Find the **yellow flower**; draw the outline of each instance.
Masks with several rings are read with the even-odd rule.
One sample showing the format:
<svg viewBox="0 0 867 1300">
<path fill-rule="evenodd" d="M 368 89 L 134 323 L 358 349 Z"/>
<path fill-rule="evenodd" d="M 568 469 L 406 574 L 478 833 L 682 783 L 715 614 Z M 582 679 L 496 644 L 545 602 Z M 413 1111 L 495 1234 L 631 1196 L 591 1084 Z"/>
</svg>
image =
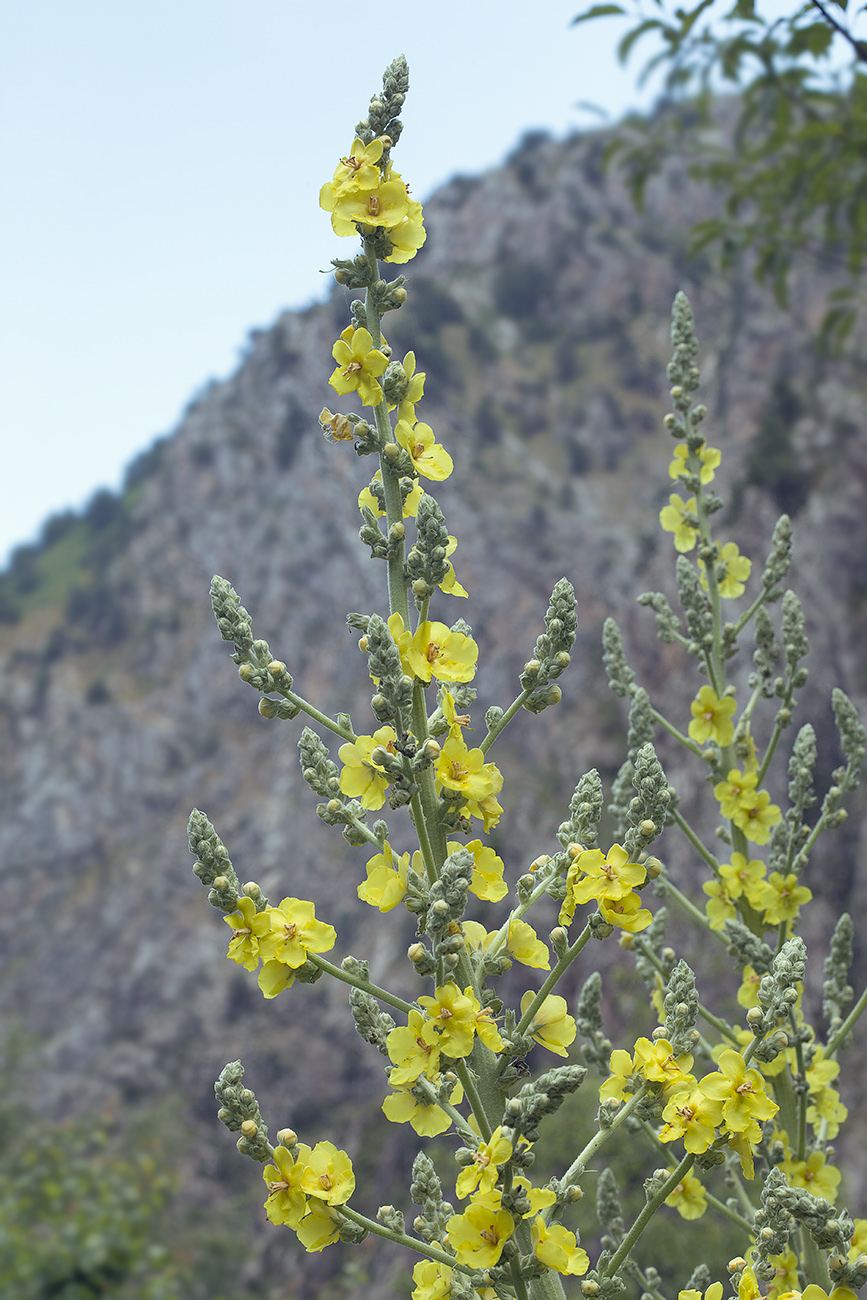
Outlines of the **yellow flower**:
<svg viewBox="0 0 867 1300">
<path fill-rule="evenodd" d="M 718 588 L 720 596 L 727 599 L 736 598 L 742 595 L 751 572 L 751 559 L 740 554 L 736 543 L 731 542 L 723 546 L 715 566 L 718 578 Z M 707 580 L 704 561 L 699 558 L 698 563 L 700 574 L 700 581 L 703 588 L 707 589 Z M 723 576 L 718 577 L 718 568 L 725 565 Z"/>
<path fill-rule="evenodd" d="M 453 564 L 449 561 L 445 576 L 438 585 L 444 593 L 460 597 L 468 597 L 468 593 L 457 579 Z M 450 556 L 457 548 L 457 539 L 450 534 L 445 556 Z"/>
<path fill-rule="evenodd" d="M 741 805 L 742 801 L 750 802 L 754 796 L 757 782 L 757 772 L 749 772 L 743 773 L 737 769 L 731 769 L 725 781 L 717 783 L 714 787 L 714 795 L 720 803 L 722 815 L 727 818 L 732 818 Z"/>
<path fill-rule="evenodd" d="M 438 791 L 442 787 L 460 792 L 469 800 L 477 801 L 485 798 L 488 794 L 497 793 L 502 784 L 502 777 L 493 764 L 485 764 L 482 749 L 468 750 L 461 737 L 451 734 L 443 743 L 435 771 Z M 494 772 L 499 779 L 500 785 L 495 789 Z"/>
<path fill-rule="evenodd" d="M 439 1105 L 430 1103 L 426 1098 L 414 1092 L 411 1084 L 397 1089 L 384 1099 L 382 1111 L 391 1122 L 400 1123 L 409 1122 L 411 1126 L 420 1136 L 431 1137 L 445 1133 L 452 1123 L 452 1119 Z M 449 1102 L 453 1105 L 459 1104 L 463 1098 L 463 1086 L 458 1081 L 449 1096 Z"/>
<path fill-rule="evenodd" d="M 766 791 L 762 790 L 743 800 L 731 818 L 750 841 L 760 845 L 767 843 L 770 838 L 770 829 L 780 821 L 782 815 L 778 806 L 770 803 L 770 796 Z"/>
<path fill-rule="evenodd" d="M 676 1091 L 662 1112 L 666 1125 L 659 1135 L 663 1143 L 683 1138 L 686 1151 L 697 1154 L 703 1153 L 711 1146 L 716 1137 L 715 1128 L 722 1120 L 722 1104 L 707 1097 L 700 1089 Z"/>
<path fill-rule="evenodd" d="M 534 1187 L 527 1178 L 520 1175 L 513 1175 L 513 1187 L 520 1187 L 526 1194 L 530 1203 L 530 1210 L 522 1215 L 523 1219 L 534 1217 L 539 1211 L 555 1204 L 556 1200 L 556 1193 L 548 1187 L 540 1188 Z"/>
<path fill-rule="evenodd" d="M 495 792 L 477 800 L 470 800 L 462 811 L 465 815 L 474 816 L 482 820 L 484 829 L 487 832 L 497 825 L 504 810 L 497 800 Z M 495 779 L 499 782 L 497 789 L 502 787 L 502 776 L 494 765 L 489 764 L 495 774 Z"/>
<path fill-rule="evenodd" d="M 628 853 L 618 844 L 614 844 L 605 855 L 599 849 L 585 850 L 578 853 L 569 866 L 566 883 L 567 891 L 559 915 L 559 925 L 571 923 L 576 904 L 585 904 L 592 899 L 605 898 L 607 902 L 625 898 L 635 886 L 644 882 L 646 875 L 645 867 L 628 860 Z"/>
<path fill-rule="evenodd" d="M 768 1261 L 775 1269 L 774 1278 L 769 1282 L 768 1293 L 769 1300 L 779 1300 L 780 1296 L 798 1286 L 798 1258 L 793 1250 L 789 1249 L 782 1255 L 769 1256 Z"/>
<path fill-rule="evenodd" d="M 687 1172 L 672 1192 L 666 1199 L 666 1205 L 676 1209 L 683 1219 L 692 1220 L 701 1217 L 707 1209 L 706 1194 L 703 1184 L 692 1174 Z"/>
<path fill-rule="evenodd" d="M 684 1087 L 694 1086 L 695 1080 L 689 1072 L 693 1063 L 693 1055 L 686 1053 L 675 1056 L 670 1042 L 664 1038 L 651 1040 L 641 1036 L 635 1043 L 634 1068 L 636 1072 L 640 1072 L 647 1081 L 662 1083 L 666 1094 L 670 1096 L 675 1090 L 680 1092 Z"/>
<path fill-rule="evenodd" d="M 349 155 L 341 159 L 335 170 L 331 185 L 338 190 L 353 188 L 360 191 L 369 191 L 377 188 L 382 178 L 379 162 L 383 151 L 383 140 L 377 137 L 366 144 L 357 136 L 353 141 Z"/>
<path fill-rule="evenodd" d="M 527 924 L 514 918 L 509 923 L 506 938 L 499 943 L 496 955 L 504 955 L 530 967 L 550 969 L 550 957 L 546 945 L 538 939 L 533 929 Z M 479 923 L 472 921 L 462 921 L 461 926 L 468 951 L 484 953 L 488 951 L 498 932 L 489 932 Z"/>
<path fill-rule="evenodd" d="M 611 1055 L 609 1066 L 611 1073 L 599 1088 L 600 1100 L 615 1100 L 624 1101 L 627 1093 L 632 1094 L 634 1090 L 628 1080 L 639 1072 L 631 1055 L 623 1049 L 615 1049 Z"/>
<path fill-rule="evenodd" d="M 324 406 L 319 416 L 319 422 L 323 432 L 329 441 L 351 441 L 354 436 L 354 428 L 352 423 L 345 415 L 332 413 L 329 408 Z"/>
<path fill-rule="evenodd" d="M 453 1270 L 446 1265 L 430 1260 L 423 1260 L 415 1264 L 412 1275 L 415 1286 L 411 1294 L 412 1300 L 449 1300 L 452 1289 Z"/>
<path fill-rule="evenodd" d="M 270 929 L 270 921 L 264 912 L 257 913 L 254 901 L 245 895 L 238 900 L 238 911 L 223 918 L 232 929 L 232 936 L 227 954 L 228 958 L 250 971 L 255 970 L 260 962 L 259 941 Z"/>
<path fill-rule="evenodd" d="M 841 1176 L 840 1170 L 827 1163 L 825 1155 L 819 1151 L 814 1151 L 804 1160 L 795 1160 L 790 1156 L 782 1162 L 781 1168 L 791 1186 L 807 1189 L 814 1196 L 823 1197 L 833 1204 L 836 1200 Z"/>
<path fill-rule="evenodd" d="M 704 1300 L 722 1300 L 723 1286 L 721 1282 L 714 1282 L 707 1289 L 704 1294 Z M 699 1290 L 685 1289 L 678 1292 L 678 1300 L 702 1300 L 702 1294 Z"/>
<path fill-rule="evenodd" d="M 535 1256 L 546 1266 L 564 1275 L 582 1275 L 589 1269 L 589 1258 L 586 1252 L 578 1246 L 576 1236 L 560 1224 L 548 1225 L 540 1214 L 531 1226 L 531 1236 Z"/>
<path fill-rule="evenodd" d="M 332 355 L 338 364 L 328 381 L 339 394 L 347 394 L 356 390 L 363 404 L 371 406 L 378 405 L 383 399 L 383 392 L 377 378 L 385 371 L 388 361 L 383 352 L 373 347 L 372 337 L 367 329 L 348 326 L 332 348 Z"/>
<path fill-rule="evenodd" d="M 272 999 L 295 983 L 295 971 L 278 960 L 265 961 L 258 977 L 258 984 L 266 999 Z"/>
<path fill-rule="evenodd" d="M 506 952 L 520 963 L 532 968 L 550 970 L 550 955 L 547 947 L 529 924 L 513 917 L 509 922 L 506 941 Z"/>
<path fill-rule="evenodd" d="M 320 192 L 320 206 L 332 213 L 332 227 L 338 235 L 355 233 L 355 227 L 392 229 L 405 220 L 409 213 L 410 203 L 405 185 L 397 172 L 389 171 L 387 179 L 381 179 L 374 189 L 362 190 L 355 186 L 346 186 L 338 190 L 324 186 Z"/>
<path fill-rule="evenodd" d="M 350 1159 L 347 1154 L 328 1141 L 320 1141 L 311 1149 L 301 1144 L 299 1148 L 299 1159 L 303 1161 L 301 1184 L 306 1195 L 325 1201 L 329 1205 L 341 1205 L 347 1202 L 355 1188 L 355 1178 Z"/>
<path fill-rule="evenodd" d="M 815 1095 L 806 1112 L 806 1120 L 817 1132 L 824 1126 L 823 1134 L 827 1138 L 833 1140 L 839 1132 L 840 1126 L 846 1119 L 848 1115 L 847 1107 L 840 1101 L 839 1093 L 829 1085 Z"/>
<path fill-rule="evenodd" d="M 491 1268 L 499 1261 L 503 1247 L 514 1231 L 514 1220 L 508 1212 L 501 1209 L 499 1193 L 472 1199 L 464 1214 L 452 1216 L 447 1223 L 448 1241 L 459 1262 L 478 1269 Z"/>
<path fill-rule="evenodd" d="M 321 953 L 331 950 L 336 941 L 336 931 L 332 925 L 315 920 L 315 904 L 294 898 L 284 898 L 278 907 L 268 907 L 263 911 L 269 922 L 269 932 L 261 939 L 260 948 L 263 962 L 279 962 L 296 970 L 307 961 L 308 952 Z"/>
<path fill-rule="evenodd" d="M 848 1258 L 852 1260 L 856 1259 L 861 1253 L 867 1252 L 867 1219 L 854 1219 L 854 1231 L 848 1254 Z"/>
<path fill-rule="evenodd" d="M 753 905 L 764 914 L 764 921 L 769 926 L 793 921 L 797 916 L 800 906 L 812 899 L 812 893 L 807 887 L 797 885 L 797 875 L 790 873 L 784 877 L 778 872 L 773 872 L 761 888 L 755 891 Z"/>
<path fill-rule="evenodd" d="M 761 983 L 762 975 L 755 971 L 749 964 L 744 967 L 741 985 L 737 995 L 737 1002 L 746 1009 L 759 1005 L 758 990 Z"/>
<path fill-rule="evenodd" d="M 411 1010 L 408 1014 L 408 1026 L 397 1026 L 387 1034 L 386 1046 L 390 1060 L 397 1068 L 392 1071 L 388 1082 L 395 1088 L 411 1084 L 423 1074 L 433 1081 L 439 1072 L 439 1062 L 442 1046 L 436 1025 L 419 1011 Z"/>
<path fill-rule="evenodd" d="M 702 890 L 710 896 L 706 908 L 710 929 L 717 931 L 722 930 L 726 920 L 735 918 L 737 914 L 732 895 L 725 881 L 713 880 L 702 885 Z"/>
<path fill-rule="evenodd" d="M 705 485 L 713 480 L 715 470 L 721 462 L 721 452 L 702 443 L 697 452 L 701 462 L 700 477 L 701 484 Z M 674 480 L 686 477 L 690 472 L 687 465 L 689 451 L 686 443 L 679 443 L 674 450 L 674 458 L 669 466 L 669 476 Z"/>
<path fill-rule="evenodd" d="M 673 532 L 675 548 L 678 552 L 685 553 L 693 549 L 698 537 L 698 529 L 686 520 L 686 512 L 694 515 L 697 500 L 693 496 L 685 503 L 678 493 L 674 493 L 669 496 L 669 504 L 660 511 L 659 519 L 664 530 Z"/>
<path fill-rule="evenodd" d="M 450 476 L 454 468 L 453 461 L 442 445 L 436 442 L 434 433 L 429 425 L 421 423 L 412 424 L 405 420 L 399 420 L 395 428 L 395 440 L 410 454 L 414 466 L 418 473 L 435 481 L 443 481 Z"/>
<path fill-rule="evenodd" d="M 377 810 L 384 805 L 390 778 L 386 772 L 371 761 L 371 755 L 376 748 L 383 747 L 393 754 L 397 752 L 395 746 L 397 735 L 393 727 L 386 726 L 379 729 L 371 736 L 358 736 L 354 742 L 344 744 L 339 748 L 338 755 L 344 766 L 340 774 L 339 783 L 341 792 L 352 798 L 359 798 L 364 809 Z"/>
<path fill-rule="evenodd" d="M 731 1049 L 725 1049 L 719 1058 L 720 1071 L 705 1076 L 699 1083 L 699 1088 L 705 1096 L 723 1103 L 723 1121 L 729 1132 L 742 1133 L 754 1128 L 756 1121 L 770 1120 L 780 1107 L 766 1094 L 763 1078 L 757 1069 L 747 1068 L 742 1056 Z"/>
<path fill-rule="evenodd" d="M 403 518 L 416 518 L 419 504 L 424 493 L 421 484 L 416 481 L 403 504 L 402 514 Z M 386 512 L 381 506 L 370 487 L 364 487 L 358 497 L 359 509 L 366 506 L 376 518 L 384 517 Z M 382 470 L 377 470 L 372 480 L 381 484 L 382 480 Z"/>
<path fill-rule="evenodd" d="M 822 1288 L 815 1284 L 811 1284 L 802 1290 L 793 1290 L 779 1294 L 778 1300 L 857 1300 L 856 1293 L 846 1287 L 837 1287 L 827 1294 Z"/>
<path fill-rule="evenodd" d="M 382 913 L 386 913 L 398 905 L 405 897 L 407 890 L 407 877 L 410 859 L 408 852 L 399 856 L 396 861 L 390 845 L 386 841 L 382 853 L 376 855 L 366 863 L 367 880 L 357 887 L 358 897 L 376 908 Z M 417 851 L 413 856 L 413 865 L 416 870 L 421 869 L 421 853 Z"/>
<path fill-rule="evenodd" d="M 417 1000 L 425 1009 L 440 1035 L 442 1049 L 451 1057 L 462 1057 L 471 1054 L 473 1043 L 473 1036 L 476 1032 L 488 1048 L 494 1052 L 502 1050 L 503 1043 L 489 1009 L 482 1008 L 471 986 L 467 986 L 462 994 L 455 983 L 449 982 L 436 989 L 433 997 L 421 997 Z"/>
<path fill-rule="evenodd" d="M 753 1268 L 749 1267 L 744 1269 L 738 1284 L 738 1300 L 761 1300 L 761 1292 Z"/>
<path fill-rule="evenodd" d="M 477 1189 L 482 1194 L 493 1191 L 498 1181 L 498 1167 L 504 1164 L 511 1158 L 513 1151 L 512 1143 L 502 1136 L 502 1129 L 499 1125 L 493 1132 L 488 1142 L 482 1142 L 474 1153 L 472 1163 L 461 1170 L 456 1182 L 456 1193 L 459 1198 L 464 1199 Z"/>
<path fill-rule="evenodd" d="M 535 1041 L 556 1054 L 564 1057 L 568 1056 L 567 1047 L 576 1039 L 577 1027 L 574 1020 L 567 1012 L 567 1004 L 564 998 L 557 995 L 548 995 L 536 1010 L 531 1021 L 528 1031 Z M 523 1016 L 535 996 L 532 991 L 526 991 L 521 1000 L 521 1010 Z"/>
<path fill-rule="evenodd" d="M 613 899 L 605 896 L 598 899 L 599 911 L 607 923 L 617 926 L 629 933 L 635 933 L 647 928 L 652 923 L 652 915 L 648 909 L 641 907 L 639 896 L 630 894 L 621 899 Z"/>
<path fill-rule="evenodd" d="M 416 359 L 414 351 L 410 351 L 403 357 L 402 368 L 408 384 L 407 391 L 398 408 L 398 421 L 406 421 L 411 425 L 415 423 L 415 406 L 422 399 L 426 377 L 426 372 L 416 372 Z M 394 409 L 393 403 L 388 406 L 390 410 Z"/>
<path fill-rule="evenodd" d="M 733 696 L 724 695 L 721 699 L 710 685 L 701 686 L 698 696 L 691 705 L 692 720 L 689 725 L 688 736 L 699 744 L 704 744 L 711 740 L 723 747 L 730 744 L 734 735 L 734 726 L 731 720 L 736 708 L 736 702 Z"/>
<path fill-rule="evenodd" d="M 288 1149 L 280 1145 L 275 1148 L 272 1157 L 274 1164 L 263 1169 L 263 1178 L 269 1190 L 264 1206 L 268 1218 L 272 1223 L 286 1225 L 296 1230 L 306 1210 L 306 1197 L 301 1184 L 303 1165 L 295 1160 Z"/>
<path fill-rule="evenodd" d="M 403 221 L 387 232 L 393 250 L 382 260 L 395 264 L 404 264 L 413 258 L 426 239 L 426 232 L 424 227 L 422 203 L 409 199 L 407 214 Z"/>
<path fill-rule="evenodd" d="M 309 1253 L 318 1252 L 339 1239 L 340 1216 L 323 1200 L 315 1198 L 307 1202 L 308 1211 L 302 1219 L 296 1230 L 299 1239 Z"/>
<path fill-rule="evenodd" d="M 446 844 L 449 856 L 464 846 L 473 858 L 473 874 L 469 891 L 482 900 L 498 902 L 508 894 L 508 887 L 503 877 L 504 863 L 492 848 L 483 844 L 481 840 L 475 840 L 463 845 L 456 841 L 450 841 Z M 446 696 L 445 700 L 450 700 L 451 696 Z"/>
<path fill-rule="evenodd" d="M 474 676 L 478 655 L 478 646 L 472 638 L 461 633 L 451 631 L 445 624 L 426 620 L 419 624 L 405 650 L 400 644 L 398 637 L 403 631 L 401 614 L 393 614 L 388 621 L 389 628 L 409 669 L 409 673 L 427 685 L 433 677 L 441 681 L 464 683 L 471 681 Z M 397 626 L 397 620 L 401 620 L 397 636 L 393 630 L 392 622 Z"/>
<path fill-rule="evenodd" d="M 766 864 L 760 860 L 747 861 L 744 855 L 738 852 L 733 852 L 731 863 L 719 865 L 719 872 L 725 884 L 729 896 L 735 900 L 744 894 L 751 905 L 756 906 L 754 899 L 761 890 L 766 870 Z"/>
</svg>

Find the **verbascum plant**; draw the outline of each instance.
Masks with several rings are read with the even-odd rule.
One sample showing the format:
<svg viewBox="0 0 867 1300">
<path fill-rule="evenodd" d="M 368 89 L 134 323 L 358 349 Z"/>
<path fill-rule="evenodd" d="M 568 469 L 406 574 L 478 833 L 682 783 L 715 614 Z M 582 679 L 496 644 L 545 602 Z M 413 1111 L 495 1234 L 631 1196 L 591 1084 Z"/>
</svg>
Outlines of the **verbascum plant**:
<svg viewBox="0 0 867 1300">
<path fill-rule="evenodd" d="M 725 1285 L 695 1256 L 684 1270 L 680 1300 L 769 1297 L 848 1300 L 867 1279 L 867 1225 L 837 1203 L 840 1179 L 830 1147 L 848 1116 L 836 1086 L 841 1054 L 867 1001 L 848 985 L 853 926 L 841 916 L 825 959 L 824 1024 L 809 1024 L 801 1003 L 807 950 L 797 931 L 816 839 L 842 822 L 842 799 L 858 785 L 865 732 L 847 696 L 835 690 L 834 707 L 845 759 L 815 812 L 815 734 L 808 723 L 797 733 L 788 762 L 788 808 L 772 803 L 767 780 L 807 676 L 804 618 L 797 596 L 782 587 L 790 560 L 791 526 L 781 518 L 757 583 L 751 560 L 713 527 L 722 504 L 713 487 L 722 452 L 705 443 L 693 315 L 682 293 L 674 303 L 670 365 L 673 490 L 659 520 L 674 542 L 680 616 L 661 593 L 643 594 L 664 642 L 677 642 L 695 664 L 694 694 L 671 720 L 657 710 L 627 662 L 619 628 L 608 619 L 602 641 L 611 690 L 629 702 L 628 755 L 609 796 L 619 842 L 598 844 L 604 794 L 597 771 L 584 775 L 547 848 L 516 878 L 486 840 L 509 799 L 493 756 L 497 739 L 521 708 L 538 715 L 558 703 L 576 634 L 576 603 L 570 582 L 560 580 L 510 706 L 487 708 L 484 735 L 475 702 L 478 648 L 464 619 L 448 612 L 452 598 L 468 598 L 452 564 L 457 544 L 429 487 L 452 474 L 453 458 L 422 418 L 426 379 L 413 352 L 396 359 L 382 334 L 382 318 L 407 300 L 403 277 L 383 279 L 383 265 L 408 263 L 426 239 L 422 209 L 392 164 L 408 82 L 405 62 L 397 59 L 319 198 L 337 234 L 362 240 L 357 256 L 335 262 L 337 282 L 361 293 L 333 350 L 332 388 L 361 409 L 320 415 L 325 436 L 379 462 L 359 501 L 362 542 L 385 571 L 388 609 L 349 615 L 373 679 L 369 731 L 357 733 L 346 714 L 329 717 L 295 690 L 290 671 L 253 632 L 251 619 L 228 582 L 215 576 L 211 595 L 219 629 L 266 719 L 309 719 L 298 740 L 303 778 L 320 798 L 319 817 L 342 831 L 350 858 L 367 856 L 355 870 L 359 899 L 384 915 L 405 906 L 417 919 L 418 934 L 407 955 L 420 987 L 412 1003 L 371 982 L 367 963 L 350 955 L 331 961 L 339 937 L 312 900 L 287 897 L 271 905 L 255 882 L 241 885 L 218 835 L 202 812 L 192 813 L 189 840 L 199 876 L 230 929 L 228 957 L 256 976 L 264 997 L 304 998 L 303 984 L 328 976 L 348 986 L 349 1009 L 360 1034 L 383 1057 L 387 1119 L 454 1146 L 455 1178 L 447 1200 L 430 1155 L 418 1150 L 408 1193 L 417 1210 L 408 1231 L 402 1210 L 386 1204 L 371 1219 L 354 1207 L 355 1179 L 349 1155 L 327 1140 L 311 1146 L 290 1128 L 279 1129 L 274 1146 L 239 1061 L 226 1067 L 216 1085 L 220 1120 L 238 1136 L 238 1150 L 263 1165 L 266 1216 L 295 1232 L 308 1252 L 375 1234 L 413 1252 L 414 1300 L 472 1296 L 548 1300 L 570 1293 L 603 1298 L 636 1284 L 645 1295 L 664 1300 L 647 1228 L 664 1205 L 690 1220 L 718 1213 L 732 1239 Z M 613 1048 L 601 1022 L 601 978 L 592 968 L 593 944 L 614 937 L 632 954 L 659 1024 L 650 1036 Z M 731 1023 L 665 940 L 666 904 L 680 908 L 693 923 L 699 948 L 718 944 L 739 970 L 742 1022 Z M 653 748 L 660 728 L 681 745 L 710 784 L 720 824 L 712 849 L 686 819 Z M 533 1146 L 566 1097 L 583 1087 L 594 1135 L 542 1186 L 532 1182 Z M 624 1126 L 648 1152 L 645 1204 L 632 1223 L 625 1223 L 614 1171 L 601 1163 L 611 1135 Z M 684 836 L 705 884 L 674 880 L 651 846 L 663 834 Z M 514 962 L 538 973 L 516 1006 L 504 1006 L 495 982 Z M 591 964 L 574 1015 L 556 989 L 578 959 Z M 544 941 L 526 919 L 545 896 L 559 903 L 558 924 Z M 754 671 L 737 692 L 729 677 L 730 660 L 752 635 Z M 602 1249 L 592 1261 L 579 1241 L 596 1233 L 603 1228 Z M 581 1201 L 587 1185 L 596 1186 L 596 1220 Z M 569 1059 L 581 1034 L 584 1065 Z M 410 810 L 390 825 L 380 811 Z M 465 915 L 489 908 L 487 925 Z"/>
</svg>

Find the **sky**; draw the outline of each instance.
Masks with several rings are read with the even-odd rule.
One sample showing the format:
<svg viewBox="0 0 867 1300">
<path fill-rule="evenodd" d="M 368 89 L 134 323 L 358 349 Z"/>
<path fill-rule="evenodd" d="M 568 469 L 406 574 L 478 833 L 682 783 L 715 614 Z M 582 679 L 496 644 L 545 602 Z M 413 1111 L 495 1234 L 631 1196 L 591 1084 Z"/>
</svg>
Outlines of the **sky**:
<svg viewBox="0 0 867 1300">
<path fill-rule="evenodd" d="M 401 52 L 409 59 L 410 83 L 399 169 L 422 200 L 454 173 L 474 174 L 500 162 L 528 129 L 546 128 L 557 136 L 601 123 L 588 101 L 616 120 L 629 108 L 650 106 L 653 91 L 637 91 L 635 70 L 619 68 L 614 48 L 625 27 L 610 19 L 569 27 L 583 0 L 435 0 L 390 6 L 258 0 L 0 0 L 0 172 L 5 196 L 0 207 L 0 566 L 16 544 L 32 541 L 48 514 L 84 504 L 99 486 L 117 488 L 130 458 L 175 426 L 190 397 L 208 381 L 232 373 L 251 328 L 267 327 L 283 309 L 305 305 L 326 293 L 330 258 L 346 254 L 318 203 L 318 190 L 345 151 L 388 62 Z"/>
</svg>

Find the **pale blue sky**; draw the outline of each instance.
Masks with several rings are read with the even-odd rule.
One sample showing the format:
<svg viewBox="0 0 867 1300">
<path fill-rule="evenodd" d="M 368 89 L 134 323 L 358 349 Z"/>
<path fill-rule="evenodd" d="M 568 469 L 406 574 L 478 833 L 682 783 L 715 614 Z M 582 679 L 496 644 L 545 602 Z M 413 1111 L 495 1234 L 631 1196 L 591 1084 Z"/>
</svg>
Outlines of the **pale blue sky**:
<svg viewBox="0 0 867 1300">
<path fill-rule="evenodd" d="M 569 29 L 582 0 L 447 0 L 384 6 L 261 0 L 0 0 L 0 162 L 5 197 L 0 215 L 0 450 L 3 489 L 0 516 L 0 564 L 12 545 L 32 539 L 49 512 L 83 503 L 98 485 L 118 486 L 124 465 L 156 436 L 172 429 L 189 397 L 208 379 L 230 373 L 250 328 L 267 326 L 281 310 L 321 295 L 329 259 L 346 253 L 316 201 L 388 61 L 402 51 L 409 60 L 411 79 L 400 168 L 420 198 L 456 172 L 474 173 L 500 161 L 527 128 L 546 127 L 558 134 L 599 121 L 576 104 L 592 100 L 614 116 L 650 100 L 635 90 L 634 73 L 618 68 L 613 49 L 623 26 L 611 20 Z"/>
</svg>

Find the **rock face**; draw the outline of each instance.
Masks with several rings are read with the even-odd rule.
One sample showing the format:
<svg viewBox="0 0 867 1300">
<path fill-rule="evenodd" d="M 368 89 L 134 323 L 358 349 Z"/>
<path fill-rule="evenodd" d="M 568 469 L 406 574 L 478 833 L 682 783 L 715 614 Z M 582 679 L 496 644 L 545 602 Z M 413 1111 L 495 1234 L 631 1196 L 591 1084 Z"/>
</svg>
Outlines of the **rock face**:
<svg viewBox="0 0 867 1300">
<path fill-rule="evenodd" d="M 355 1035 L 340 989 L 300 986 L 265 1006 L 251 977 L 224 959 L 228 936 L 191 872 L 184 830 L 192 806 L 205 810 L 226 842 L 242 881 L 254 877 L 271 897 L 310 897 L 339 934 L 337 951 L 370 958 L 373 976 L 414 994 L 403 950 L 412 937 L 357 902 L 365 855 L 319 821 L 295 755 L 301 722 L 266 722 L 257 714 L 257 696 L 239 681 L 209 612 L 208 585 L 214 571 L 229 579 L 303 695 L 328 711 L 351 710 L 357 730 L 373 729 L 365 664 L 344 627 L 346 611 L 384 609 L 384 570 L 358 544 L 355 498 L 373 470 L 346 445 L 323 441 L 315 417 L 329 397 L 330 346 L 347 319 L 348 295 L 337 289 L 329 301 L 256 332 L 235 375 L 196 396 L 176 431 L 132 466 L 121 498 L 100 494 L 84 517 L 49 522 L 42 546 L 19 553 L 0 590 L 0 717 L 3 1006 L 36 1047 L 34 1098 L 51 1113 L 114 1104 L 135 1109 L 171 1102 L 195 1148 L 187 1157 L 192 1194 L 208 1204 L 220 1169 L 241 1164 L 213 1117 L 212 1082 L 225 1062 L 240 1055 L 273 1130 L 289 1123 L 309 1141 L 333 1136 L 404 1210 L 408 1170 L 397 1126 L 370 1127 L 385 1082 L 377 1055 Z M 678 648 L 659 644 L 650 612 L 634 607 L 639 590 L 673 590 L 672 548 L 655 521 L 669 491 L 670 440 L 663 430 L 670 302 L 678 288 L 689 293 L 698 323 L 709 441 L 722 448 L 727 530 L 759 569 L 780 510 L 795 516 L 795 559 L 789 580 L 807 607 L 811 677 L 800 704 L 819 734 L 821 794 L 840 759 L 828 702 L 833 685 L 864 697 L 866 460 L 863 365 L 817 360 L 811 342 L 829 284 L 804 272 L 785 314 L 739 270 L 724 278 L 683 254 L 689 224 L 713 206 L 674 163 L 652 189 L 641 217 L 601 166 L 602 135 L 557 142 L 530 137 L 501 169 L 448 184 L 426 206 L 429 243 L 409 269 L 409 303 L 385 323 L 396 356 L 413 346 L 428 383 L 421 414 L 452 453 L 457 471 L 435 493 L 460 544 L 454 562 L 472 602 L 443 597 L 435 616 L 470 618 L 481 647 L 478 710 L 512 700 L 556 579 L 569 576 L 579 597 L 580 632 L 561 705 L 538 718 L 523 713 L 497 748 L 507 810 L 494 839 L 512 881 L 552 840 L 578 776 L 594 765 L 608 782 L 624 756 L 624 718 L 601 673 L 600 624 L 611 613 L 622 623 L 629 657 L 659 708 L 686 726 L 685 662 Z M 815 923 L 820 946 L 841 902 L 863 911 L 867 897 L 862 834 L 854 810 L 822 854 L 808 883 L 824 901 Z M 334 1265 L 267 1238 L 256 1267 L 273 1251 L 314 1290 Z M 659 754 L 692 808 L 699 776 L 663 738 Z M 688 879 L 697 866 L 672 835 L 660 849 Z M 371 1287 L 391 1275 L 373 1252 Z M 815 990 L 825 947 L 811 961 Z"/>
</svg>

